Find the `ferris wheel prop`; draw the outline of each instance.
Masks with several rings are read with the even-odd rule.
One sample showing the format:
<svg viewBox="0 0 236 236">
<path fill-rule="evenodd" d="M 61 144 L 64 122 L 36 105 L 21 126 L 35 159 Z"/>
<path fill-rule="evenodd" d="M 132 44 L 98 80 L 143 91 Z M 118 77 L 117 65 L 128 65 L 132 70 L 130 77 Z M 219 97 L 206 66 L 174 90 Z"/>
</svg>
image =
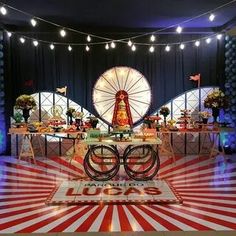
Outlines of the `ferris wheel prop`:
<svg viewBox="0 0 236 236">
<path fill-rule="evenodd" d="M 94 106 L 96 110 L 100 117 L 108 123 L 112 124 L 113 115 L 115 106 L 117 101 L 117 97 L 120 93 L 124 93 L 127 95 L 131 113 L 132 119 L 134 124 L 143 118 L 147 112 L 150 106 L 151 100 L 151 91 L 150 86 L 146 78 L 138 71 L 132 68 L 128 67 L 113 67 L 105 72 L 100 76 L 95 84 L 93 91 L 93 100 Z"/>
</svg>

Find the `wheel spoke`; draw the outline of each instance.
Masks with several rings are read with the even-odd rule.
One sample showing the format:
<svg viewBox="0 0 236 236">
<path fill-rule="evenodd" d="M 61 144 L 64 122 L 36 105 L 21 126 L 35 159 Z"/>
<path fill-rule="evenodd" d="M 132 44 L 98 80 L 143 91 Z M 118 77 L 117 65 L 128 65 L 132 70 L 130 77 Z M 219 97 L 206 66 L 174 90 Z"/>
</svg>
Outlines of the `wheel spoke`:
<svg viewBox="0 0 236 236">
<path fill-rule="evenodd" d="M 116 94 L 117 90 L 112 84 L 111 84 L 107 78 L 102 75 L 102 76 L 104 79 L 111 87 L 114 91 Z"/>
</svg>

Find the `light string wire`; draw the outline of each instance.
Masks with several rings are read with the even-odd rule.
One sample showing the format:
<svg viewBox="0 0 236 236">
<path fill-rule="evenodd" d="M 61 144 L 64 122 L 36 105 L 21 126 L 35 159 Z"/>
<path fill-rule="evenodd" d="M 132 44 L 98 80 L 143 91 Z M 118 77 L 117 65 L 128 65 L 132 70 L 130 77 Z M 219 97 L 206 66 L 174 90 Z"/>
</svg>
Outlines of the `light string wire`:
<svg viewBox="0 0 236 236">
<path fill-rule="evenodd" d="M 96 45 L 102 45 L 113 42 L 118 42 L 127 44 L 127 40 L 134 39 L 158 33 L 174 27 L 179 26 L 211 13 L 230 5 L 236 2 L 236 0 L 232 0 L 232 1 L 226 3 L 206 12 L 200 14 L 184 21 L 165 27 L 155 31 L 143 33 L 135 36 L 127 37 L 119 39 L 114 39 L 101 36 L 81 31 L 68 27 L 63 26 L 54 22 L 32 15 L 32 14 L 16 8 L 0 1 L 1 5 L 8 8 L 21 13 L 29 17 L 49 24 L 57 27 L 63 29 L 76 33 L 83 35 L 88 35 L 91 37 L 98 38 L 106 41 L 94 42 L 81 43 L 65 42 L 60 42 L 43 40 L 34 38 L 21 34 L 24 38 L 32 40 L 36 40 L 43 43 L 52 43 L 56 45 L 70 45 L 75 46 Z M 172 45 L 176 45 L 182 43 L 189 43 L 193 42 L 197 40 L 201 40 L 216 35 L 215 33 L 204 37 L 192 40 L 185 41 L 173 43 L 143 43 L 135 42 L 134 44 L 138 45 L 151 46 Z M 19 34 L 15 32 L 14 32 L 14 34 Z"/>
<path fill-rule="evenodd" d="M 148 46 L 161 46 L 170 45 L 168 46 L 175 45 L 180 45 L 181 43 L 185 44 L 203 40 L 208 38 L 213 37 L 218 35 L 218 33 L 215 33 L 202 37 L 185 41 L 174 42 L 170 43 L 140 43 L 136 42 L 135 45 Z M 56 42 L 44 40 L 42 40 L 35 38 L 29 37 L 22 34 L 21 35 L 22 37 L 26 39 L 32 40 L 36 40 L 36 41 L 48 44 L 61 45 L 79 46 L 94 45 L 103 45 L 107 43 L 107 41 L 99 42 L 93 42 L 88 44 L 82 43 L 75 43 L 71 42 L 71 43 L 60 42 Z M 121 43 L 123 43 L 127 44 L 127 42 L 121 41 Z"/>
<path fill-rule="evenodd" d="M 160 32 L 164 31 L 171 28 L 175 28 L 177 26 L 184 25 L 186 23 L 190 22 L 194 20 L 202 17 L 223 8 L 236 2 L 236 0 L 233 0 L 229 2 L 215 8 L 206 12 L 193 17 L 184 21 L 174 24 L 171 25 L 161 29 L 151 32 L 149 32 L 135 36 L 128 38 L 120 39 L 122 40 L 133 39 L 145 36 L 147 35 L 156 34 Z"/>
</svg>

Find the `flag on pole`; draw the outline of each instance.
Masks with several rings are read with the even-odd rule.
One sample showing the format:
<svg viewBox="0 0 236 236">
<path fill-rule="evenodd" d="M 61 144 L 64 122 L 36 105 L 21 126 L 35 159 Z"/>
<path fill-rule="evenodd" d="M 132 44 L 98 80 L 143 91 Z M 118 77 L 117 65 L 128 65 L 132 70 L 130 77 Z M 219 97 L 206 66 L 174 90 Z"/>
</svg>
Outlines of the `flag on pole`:
<svg viewBox="0 0 236 236">
<path fill-rule="evenodd" d="M 66 96 L 67 88 L 67 86 L 59 88 L 56 88 L 56 92 L 58 92 L 62 94 L 64 94 L 64 96 Z"/>
<path fill-rule="evenodd" d="M 200 87 L 200 83 L 201 77 L 200 79 L 200 74 L 196 74 L 198 75 L 190 76 L 190 80 L 197 81 L 198 83 L 198 89 Z"/>
</svg>

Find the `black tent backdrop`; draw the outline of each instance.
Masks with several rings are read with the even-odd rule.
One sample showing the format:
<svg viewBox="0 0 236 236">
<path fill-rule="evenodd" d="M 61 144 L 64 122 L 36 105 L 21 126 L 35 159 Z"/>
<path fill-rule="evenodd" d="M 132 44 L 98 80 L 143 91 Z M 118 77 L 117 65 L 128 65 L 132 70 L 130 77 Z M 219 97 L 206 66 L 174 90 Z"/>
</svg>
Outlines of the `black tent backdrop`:
<svg viewBox="0 0 236 236">
<path fill-rule="evenodd" d="M 192 43 L 187 44 L 185 50 L 180 50 L 178 45 L 172 47 L 170 52 L 166 52 L 164 46 L 157 46 L 154 53 L 150 53 L 147 46 L 137 46 L 137 51 L 132 52 L 127 45 L 117 45 L 116 49 L 105 50 L 104 46 L 99 45 L 92 47 L 90 51 L 86 52 L 84 47 L 73 47 L 73 51 L 69 52 L 66 46 L 57 45 L 54 50 L 50 50 L 48 44 L 42 44 L 37 47 L 33 46 L 31 41 L 27 41 L 23 46 L 19 41 L 17 37 L 9 39 L 5 36 L 5 60 L 6 72 L 5 79 L 7 103 L 7 116 L 11 115 L 14 106 L 15 98 L 21 94 L 25 93 L 29 94 L 40 91 L 55 91 L 57 87 L 68 86 L 68 97 L 95 114 L 92 99 L 92 93 L 93 87 L 98 77 L 104 72 L 114 66 L 128 66 L 137 69 L 146 77 L 150 84 L 152 92 L 152 102 L 149 113 L 155 110 L 163 104 L 177 95 L 198 85 L 189 80 L 189 76 L 197 73 L 201 73 L 201 86 L 224 86 L 224 40 L 219 41 L 214 39 L 209 45 L 202 41 L 201 47 L 195 47 Z M 187 35 L 183 37 L 182 41 L 191 39 L 196 36 Z M 163 40 L 169 40 L 169 36 L 163 34 Z"/>
</svg>

